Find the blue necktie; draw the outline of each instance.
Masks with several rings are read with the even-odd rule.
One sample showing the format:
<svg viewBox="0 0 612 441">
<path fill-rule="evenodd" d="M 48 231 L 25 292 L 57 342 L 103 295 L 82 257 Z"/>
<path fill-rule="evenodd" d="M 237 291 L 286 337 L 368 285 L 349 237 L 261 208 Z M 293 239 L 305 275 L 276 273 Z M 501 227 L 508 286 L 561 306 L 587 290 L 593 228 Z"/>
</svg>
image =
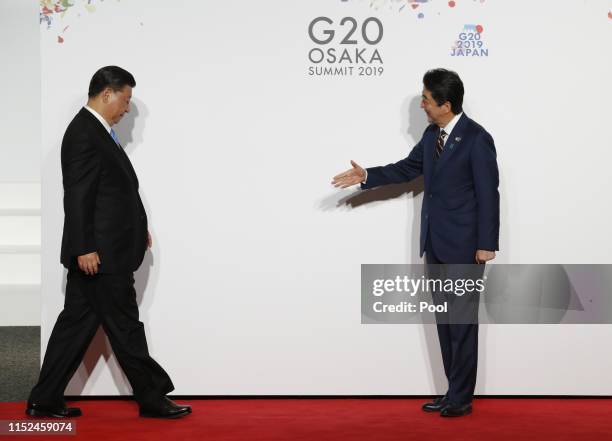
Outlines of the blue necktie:
<svg viewBox="0 0 612 441">
<path fill-rule="evenodd" d="M 110 134 L 111 136 L 117 145 L 117 146 L 121 147 L 120 141 L 119 140 L 114 130 L 111 127 Z"/>
</svg>

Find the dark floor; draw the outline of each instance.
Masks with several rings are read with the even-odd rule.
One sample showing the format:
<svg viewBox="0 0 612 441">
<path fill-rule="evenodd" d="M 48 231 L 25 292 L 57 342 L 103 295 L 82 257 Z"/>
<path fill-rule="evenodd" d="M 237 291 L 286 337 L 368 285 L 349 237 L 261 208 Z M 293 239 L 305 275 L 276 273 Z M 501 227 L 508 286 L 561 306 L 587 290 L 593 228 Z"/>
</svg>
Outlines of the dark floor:
<svg viewBox="0 0 612 441">
<path fill-rule="evenodd" d="M 0 402 L 26 400 L 32 387 L 37 380 L 40 364 L 40 327 L 20 327 L 6 326 L 0 328 Z"/>
</svg>

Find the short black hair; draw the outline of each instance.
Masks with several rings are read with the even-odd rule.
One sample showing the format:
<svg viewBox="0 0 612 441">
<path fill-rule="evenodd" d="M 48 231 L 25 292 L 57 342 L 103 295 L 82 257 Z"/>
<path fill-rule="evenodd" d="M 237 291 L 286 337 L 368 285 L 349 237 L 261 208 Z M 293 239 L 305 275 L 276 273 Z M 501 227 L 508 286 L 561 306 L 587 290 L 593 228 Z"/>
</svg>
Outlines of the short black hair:
<svg viewBox="0 0 612 441">
<path fill-rule="evenodd" d="M 423 77 L 423 83 L 425 88 L 430 91 L 433 98 L 439 106 L 448 101 L 451 105 L 452 112 L 456 115 L 462 112 L 462 107 L 464 91 L 464 86 L 459 76 L 456 72 L 441 68 L 428 70 Z"/>
<path fill-rule="evenodd" d="M 101 68 L 92 76 L 89 87 L 88 96 L 92 98 L 98 95 L 109 86 L 114 91 L 118 91 L 122 89 L 126 86 L 135 87 L 136 83 L 133 75 L 129 72 L 117 66 L 106 66 Z"/>
</svg>

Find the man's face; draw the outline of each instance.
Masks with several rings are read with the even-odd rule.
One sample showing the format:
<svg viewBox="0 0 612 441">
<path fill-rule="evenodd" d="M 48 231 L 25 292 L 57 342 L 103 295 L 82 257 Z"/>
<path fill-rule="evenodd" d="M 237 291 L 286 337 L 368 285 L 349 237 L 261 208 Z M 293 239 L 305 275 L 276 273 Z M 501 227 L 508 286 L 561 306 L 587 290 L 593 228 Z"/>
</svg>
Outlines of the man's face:
<svg viewBox="0 0 612 441">
<path fill-rule="evenodd" d="M 432 96 L 430 91 L 424 88 L 422 94 L 421 108 L 425 111 L 429 123 L 439 124 L 443 122 L 446 117 L 448 117 L 450 110 L 450 103 L 446 102 L 439 106 Z"/>
<path fill-rule="evenodd" d="M 132 95 L 132 87 L 127 85 L 117 92 L 109 88 L 104 91 L 104 95 L 105 111 L 107 119 L 112 125 L 117 124 L 125 114 L 129 112 L 130 108 L 130 102 Z"/>
</svg>

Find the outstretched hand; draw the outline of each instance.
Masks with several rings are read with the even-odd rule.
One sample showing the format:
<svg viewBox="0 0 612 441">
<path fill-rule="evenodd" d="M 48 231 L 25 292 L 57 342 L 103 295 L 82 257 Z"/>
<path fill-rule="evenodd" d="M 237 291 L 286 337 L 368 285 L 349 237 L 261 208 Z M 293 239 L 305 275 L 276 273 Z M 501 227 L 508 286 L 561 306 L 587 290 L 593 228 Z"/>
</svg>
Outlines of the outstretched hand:
<svg viewBox="0 0 612 441">
<path fill-rule="evenodd" d="M 332 184 L 336 187 L 342 188 L 346 188 L 353 185 L 359 184 L 365 180 L 366 176 L 366 171 L 360 166 L 352 160 L 350 161 L 352 168 L 333 177 Z"/>
</svg>

